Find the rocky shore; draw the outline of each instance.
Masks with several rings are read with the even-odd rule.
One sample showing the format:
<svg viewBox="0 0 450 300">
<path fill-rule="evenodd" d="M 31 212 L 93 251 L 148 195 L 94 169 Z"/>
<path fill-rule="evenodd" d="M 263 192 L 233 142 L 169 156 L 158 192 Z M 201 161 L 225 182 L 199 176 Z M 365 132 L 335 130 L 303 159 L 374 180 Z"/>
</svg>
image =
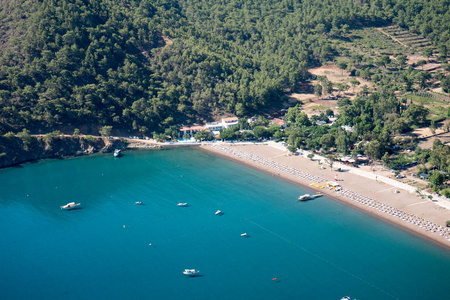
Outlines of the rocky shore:
<svg viewBox="0 0 450 300">
<path fill-rule="evenodd" d="M 39 136 L 31 136 L 25 139 L 14 136 L 8 137 L 0 136 L 0 168 L 4 168 L 41 159 L 52 158 L 60 158 L 72 156 L 76 156 L 101 152 L 105 153 L 112 152 L 117 148 L 122 149 L 126 148 L 128 143 L 122 139 L 114 139 L 102 137 L 68 136 L 55 136 L 51 137 Z"/>
</svg>

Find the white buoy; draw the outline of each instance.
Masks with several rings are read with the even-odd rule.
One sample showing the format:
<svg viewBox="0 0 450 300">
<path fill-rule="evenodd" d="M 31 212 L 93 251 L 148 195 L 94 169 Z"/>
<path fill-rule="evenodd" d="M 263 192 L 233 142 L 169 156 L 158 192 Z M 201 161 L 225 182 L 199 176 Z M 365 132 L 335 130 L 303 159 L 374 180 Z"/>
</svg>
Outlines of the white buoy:
<svg viewBox="0 0 450 300">
<path fill-rule="evenodd" d="M 123 228 L 125 228 L 125 225 L 123 225 Z"/>
<path fill-rule="evenodd" d="M 149 246 L 152 246 L 151 242 L 150 244 L 149 242 Z"/>
</svg>

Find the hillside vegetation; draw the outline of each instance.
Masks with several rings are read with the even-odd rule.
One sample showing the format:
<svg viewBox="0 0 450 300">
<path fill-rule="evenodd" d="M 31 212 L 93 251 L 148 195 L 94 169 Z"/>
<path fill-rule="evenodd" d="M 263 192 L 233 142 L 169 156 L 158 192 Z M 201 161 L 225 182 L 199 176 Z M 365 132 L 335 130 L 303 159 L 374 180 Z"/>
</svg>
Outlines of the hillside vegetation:
<svg viewBox="0 0 450 300">
<path fill-rule="evenodd" d="M 37 1 L 15 0 L 0 0 L 0 133 L 17 132 L 25 128 L 35 132 L 49 132 L 56 129 L 67 132 L 79 127 L 87 133 L 94 133 L 103 126 L 144 132 L 159 131 L 172 125 L 210 119 L 218 114 L 231 113 L 241 116 L 252 114 L 262 109 L 279 105 L 286 91 L 295 91 L 300 83 L 308 78 L 307 66 L 320 64 L 333 58 L 337 52 L 329 41 L 330 37 L 339 38 L 351 28 L 395 23 L 425 36 L 442 52 L 449 46 L 449 1 L 404 0 L 400 1 L 348 0 L 333 1 L 321 0 L 294 1 L 290 0 L 235 0 L 225 1 L 203 0 L 133 0 L 120 2 L 108 0 L 49 0 Z M 165 46 L 164 37 L 174 42 Z"/>
</svg>

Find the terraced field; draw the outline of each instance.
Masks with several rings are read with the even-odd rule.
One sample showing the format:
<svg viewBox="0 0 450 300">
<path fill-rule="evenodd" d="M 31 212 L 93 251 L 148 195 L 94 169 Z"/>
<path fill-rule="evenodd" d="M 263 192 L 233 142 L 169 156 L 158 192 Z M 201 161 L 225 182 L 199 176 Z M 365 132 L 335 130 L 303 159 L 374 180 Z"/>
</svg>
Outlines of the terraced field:
<svg viewBox="0 0 450 300">
<path fill-rule="evenodd" d="M 392 25 L 387 27 L 379 28 L 379 30 L 387 34 L 394 40 L 405 46 L 412 48 L 413 51 L 417 51 L 421 52 L 426 48 L 431 48 L 436 51 L 433 47 L 429 40 L 421 35 L 409 32 L 396 25 Z"/>
</svg>

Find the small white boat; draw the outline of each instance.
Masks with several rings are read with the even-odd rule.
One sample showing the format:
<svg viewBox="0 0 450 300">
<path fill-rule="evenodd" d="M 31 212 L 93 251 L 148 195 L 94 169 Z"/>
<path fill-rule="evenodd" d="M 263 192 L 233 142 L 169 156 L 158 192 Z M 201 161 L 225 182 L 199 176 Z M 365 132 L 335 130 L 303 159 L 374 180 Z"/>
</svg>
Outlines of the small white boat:
<svg viewBox="0 0 450 300">
<path fill-rule="evenodd" d="M 351 297 L 347 296 L 345 296 L 340 299 L 342 300 L 351 300 Z"/>
<path fill-rule="evenodd" d="M 218 209 L 215 213 L 215 215 L 219 215 L 223 213 L 219 210 Z"/>
<path fill-rule="evenodd" d="M 144 203 L 140 201 L 136 201 L 135 204 L 137 205 L 141 205 Z"/>
<path fill-rule="evenodd" d="M 120 157 L 121 153 L 121 150 L 119 149 L 115 149 L 114 152 L 114 156 L 116 157 Z"/>
<path fill-rule="evenodd" d="M 73 209 L 81 205 L 80 203 L 70 202 L 72 203 L 69 203 L 63 206 L 60 206 L 61 209 L 68 210 Z"/>
<path fill-rule="evenodd" d="M 247 233 L 242 233 L 241 235 L 242 237 L 246 237 L 247 235 Z"/>
<path fill-rule="evenodd" d="M 196 276 L 196 275 L 200 272 L 194 269 L 185 269 L 183 272 L 184 275 L 192 277 Z"/>
<path fill-rule="evenodd" d="M 187 203 L 181 203 L 181 202 L 177 204 L 177 206 L 184 207 L 188 205 Z"/>
<path fill-rule="evenodd" d="M 303 201 L 309 200 L 311 197 L 311 195 L 309 194 L 305 194 L 301 196 L 298 198 L 298 200 Z"/>
</svg>

